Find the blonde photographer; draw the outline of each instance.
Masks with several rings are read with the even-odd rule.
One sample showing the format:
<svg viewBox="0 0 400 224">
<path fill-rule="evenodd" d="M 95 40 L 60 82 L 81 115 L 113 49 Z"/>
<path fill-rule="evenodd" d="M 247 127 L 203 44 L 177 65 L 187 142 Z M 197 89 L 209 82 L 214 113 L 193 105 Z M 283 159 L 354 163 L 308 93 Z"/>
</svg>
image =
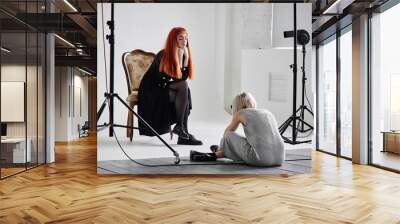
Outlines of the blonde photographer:
<svg viewBox="0 0 400 224">
<path fill-rule="evenodd" d="M 274 166 L 281 165 L 284 159 L 284 144 L 279 132 L 277 123 L 273 114 L 267 110 L 263 109 L 257 109 L 257 104 L 253 96 L 249 93 L 244 92 L 236 96 L 233 101 L 232 108 L 232 120 L 226 128 L 219 146 L 215 145 L 210 146 L 212 153 L 202 153 L 191 150 L 190 158 L 194 161 L 211 161 L 220 158 L 228 158 L 237 161 L 242 161 L 249 165 L 260 166 Z M 240 135 L 235 132 L 240 124 L 242 125 L 245 133 L 245 137 Z"/>
</svg>

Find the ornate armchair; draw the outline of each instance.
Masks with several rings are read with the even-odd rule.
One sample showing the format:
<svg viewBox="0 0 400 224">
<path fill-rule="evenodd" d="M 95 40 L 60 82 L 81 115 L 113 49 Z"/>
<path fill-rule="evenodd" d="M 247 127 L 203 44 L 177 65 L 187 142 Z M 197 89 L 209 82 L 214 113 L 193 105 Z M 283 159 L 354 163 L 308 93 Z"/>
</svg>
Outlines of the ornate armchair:
<svg viewBox="0 0 400 224">
<path fill-rule="evenodd" d="M 138 103 L 138 94 L 139 86 L 143 76 L 148 69 L 155 58 L 155 54 L 151 52 L 147 52 L 137 49 L 130 52 L 125 52 L 122 56 L 122 62 L 124 69 L 126 77 L 128 92 L 127 102 L 129 106 L 133 109 Z M 134 123 L 133 114 L 134 113 L 128 112 L 127 125 L 132 127 Z M 133 134 L 133 129 L 127 128 L 127 136 L 132 142 Z"/>
</svg>

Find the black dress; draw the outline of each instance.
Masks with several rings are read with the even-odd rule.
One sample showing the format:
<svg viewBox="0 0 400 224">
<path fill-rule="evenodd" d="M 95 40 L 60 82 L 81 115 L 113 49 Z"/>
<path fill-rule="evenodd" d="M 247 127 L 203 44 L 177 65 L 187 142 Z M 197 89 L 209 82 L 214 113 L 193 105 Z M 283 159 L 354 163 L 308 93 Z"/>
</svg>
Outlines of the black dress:
<svg viewBox="0 0 400 224">
<path fill-rule="evenodd" d="M 177 82 L 186 80 L 188 76 L 188 73 L 186 69 L 182 69 L 182 79 L 176 79 L 171 77 L 164 73 L 159 71 L 160 62 L 164 52 L 162 49 L 156 56 L 153 62 L 142 78 L 139 88 L 138 99 L 139 99 L 138 106 L 138 114 L 154 129 L 161 135 L 169 132 L 170 126 L 177 122 L 175 107 L 174 102 L 170 102 L 169 95 L 169 84 L 173 82 Z M 141 122 L 139 122 L 139 135 L 154 136 L 154 134 Z M 189 112 L 192 108 L 190 89 L 188 93 Z"/>
</svg>

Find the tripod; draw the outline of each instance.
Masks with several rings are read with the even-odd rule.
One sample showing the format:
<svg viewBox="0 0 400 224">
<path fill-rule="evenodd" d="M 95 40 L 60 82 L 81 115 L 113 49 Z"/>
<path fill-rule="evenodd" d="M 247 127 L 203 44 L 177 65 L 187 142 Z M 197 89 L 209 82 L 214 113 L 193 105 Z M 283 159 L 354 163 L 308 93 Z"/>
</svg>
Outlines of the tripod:
<svg viewBox="0 0 400 224">
<path fill-rule="evenodd" d="M 294 54 L 294 64 L 290 65 L 293 72 L 293 112 L 291 116 L 279 127 L 279 131 L 281 135 L 285 142 L 291 144 L 295 144 L 306 143 L 311 142 L 311 140 L 299 141 L 297 139 L 298 132 L 307 132 L 314 129 L 311 125 L 304 120 L 305 114 L 308 111 L 313 117 L 313 112 L 306 106 L 304 101 L 305 97 L 305 83 L 307 79 L 305 72 L 305 59 L 306 51 L 305 46 L 310 40 L 310 36 L 307 31 L 303 30 L 297 30 L 296 23 L 296 3 L 294 3 L 294 31 L 284 31 L 284 37 L 294 37 L 294 42 L 293 46 Z M 297 89 L 297 42 L 302 45 L 303 62 L 302 67 L 302 102 L 298 109 L 296 109 Z M 292 139 L 289 138 L 283 135 L 289 126 L 293 127 L 292 128 Z M 296 114 L 300 113 L 299 116 Z"/>
<path fill-rule="evenodd" d="M 307 112 L 309 112 L 313 117 L 313 113 L 305 104 L 305 86 L 307 78 L 306 79 L 305 68 L 305 57 L 306 53 L 305 44 L 302 45 L 303 62 L 303 66 L 301 67 L 302 71 L 302 102 L 298 109 L 296 110 L 295 114 L 288 118 L 279 128 L 280 134 L 283 135 L 283 134 L 289 126 L 293 126 L 291 127 L 295 129 L 295 137 L 297 137 L 298 132 L 303 132 L 301 133 L 307 132 L 311 130 L 313 130 L 313 126 L 304 120 L 305 114 Z M 301 141 L 292 141 L 286 137 L 283 136 L 285 142 L 293 144 L 297 144 L 302 143 L 311 142 L 311 140 Z M 294 119 L 295 123 L 296 123 L 296 119 L 298 121 L 296 127 L 292 127 L 294 126 L 290 124 L 292 124 Z M 293 69 L 293 65 L 289 66 Z M 296 115 L 299 113 L 299 116 Z"/>
<path fill-rule="evenodd" d="M 114 28 L 114 0 L 113 0 L 111 4 L 111 20 L 106 22 L 109 27 L 110 31 L 110 35 L 105 36 L 108 40 L 110 45 L 110 92 L 105 92 L 104 96 L 105 98 L 97 114 L 97 122 L 98 122 L 108 102 L 109 106 L 109 123 L 105 123 L 96 127 L 103 128 L 109 127 L 109 137 L 113 137 L 115 133 L 114 132 L 114 127 L 126 128 L 133 129 L 139 129 L 131 126 L 116 124 L 114 122 L 114 97 L 120 102 L 131 112 L 137 117 L 139 122 L 143 123 L 145 127 L 149 129 L 163 144 L 169 148 L 174 155 L 175 159 L 174 163 L 178 165 L 180 161 L 179 154 L 163 139 L 162 139 L 160 135 L 139 115 L 116 93 L 114 91 L 114 58 L 115 44 L 114 39 L 115 41 Z"/>
</svg>

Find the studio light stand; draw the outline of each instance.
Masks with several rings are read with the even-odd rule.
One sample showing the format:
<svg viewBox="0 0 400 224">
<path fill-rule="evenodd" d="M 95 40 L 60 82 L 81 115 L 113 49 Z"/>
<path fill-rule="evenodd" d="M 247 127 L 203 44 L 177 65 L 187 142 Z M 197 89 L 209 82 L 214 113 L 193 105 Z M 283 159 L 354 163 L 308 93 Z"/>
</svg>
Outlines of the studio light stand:
<svg viewBox="0 0 400 224">
<path fill-rule="evenodd" d="M 120 102 L 131 112 L 137 117 L 139 122 L 142 122 L 145 126 L 147 128 L 156 136 L 157 136 L 160 141 L 171 150 L 175 157 L 174 164 L 179 164 L 180 160 L 179 155 L 164 139 L 162 139 L 160 135 L 139 115 L 116 93 L 114 91 L 114 54 L 115 48 L 114 21 L 114 0 L 111 0 L 111 20 L 106 22 L 110 30 L 110 34 L 106 36 L 110 45 L 110 78 L 109 76 L 110 84 L 110 88 L 109 92 L 105 92 L 104 96 L 105 98 L 97 114 L 97 122 L 98 122 L 108 102 L 109 105 L 109 123 L 105 123 L 96 127 L 100 128 L 104 128 L 109 127 L 109 137 L 114 137 L 114 127 L 126 128 L 133 129 L 138 129 L 138 128 L 131 126 L 116 124 L 114 122 L 114 97 Z"/>
<path fill-rule="evenodd" d="M 307 79 L 305 71 L 305 60 L 306 50 L 305 46 L 310 40 L 310 36 L 308 32 L 304 30 L 297 30 L 297 20 L 296 16 L 297 12 L 296 7 L 296 3 L 294 3 L 294 31 L 284 31 L 284 38 L 293 37 L 294 39 L 293 49 L 294 53 L 294 63 L 290 66 L 293 72 L 293 108 L 292 115 L 279 127 L 279 131 L 281 135 L 285 142 L 290 144 L 294 144 L 307 143 L 312 141 L 308 140 L 301 141 L 297 140 L 298 132 L 307 132 L 313 130 L 313 126 L 305 121 L 305 112 L 309 112 L 313 117 L 313 113 L 305 104 L 305 83 Z M 296 109 L 297 93 L 297 43 L 302 45 L 303 62 L 302 67 L 302 102 L 298 109 Z M 288 127 L 292 127 L 292 134 L 291 138 L 284 136 L 284 134 Z M 299 116 L 297 115 L 299 112 Z"/>
</svg>

